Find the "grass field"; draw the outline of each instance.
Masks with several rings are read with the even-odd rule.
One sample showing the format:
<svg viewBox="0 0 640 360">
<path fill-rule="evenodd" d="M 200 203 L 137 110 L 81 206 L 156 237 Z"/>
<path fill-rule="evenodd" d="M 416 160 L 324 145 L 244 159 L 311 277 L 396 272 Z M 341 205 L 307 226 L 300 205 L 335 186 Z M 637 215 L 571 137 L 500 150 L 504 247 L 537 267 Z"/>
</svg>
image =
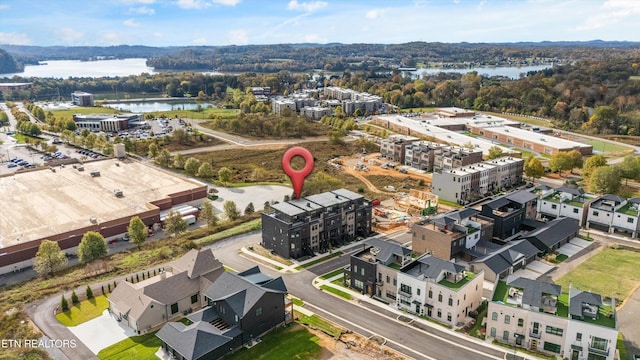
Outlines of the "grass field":
<svg viewBox="0 0 640 360">
<path fill-rule="evenodd" d="M 261 229 L 261 219 L 260 218 L 244 223 L 232 228 L 218 232 L 212 235 L 193 241 L 198 244 L 204 246 L 212 243 L 221 239 Z"/>
<path fill-rule="evenodd" d="M 232 360 L 269 360 L 292 359 L 316 359 L 321 357 L 323 349 L 319 344 L 319 338 L 308 331 L 305 327 L 298 324 L 294 324 L 284 328 L 280 328 L 264 336 L 260 343 L 249 349 L 243 349 L 225 359 Z"/>
<path fill-rule="evenodd" d="M 549 127 L 553 127 L 553 123 L 537 119 L 534 119 L 522 116 L 510 115 L 498 113 L 490 112 L 481 112 L 488 115 L 500 117 L 511 120 L 526 123 L 531 125 Z"/>
<path fill-rule="evenodd" d="M 613 144 L 606 142 L 598 140 L 587 139 L 582 142 L 593 146 L 594 153 L 595 152 L 601 153 L 605 156 L 621 156 L 625 154 L 633 152 L 633 149 L 630 148 L 623 145 Z"/>
<path fill-rule="evenodd" d="M 72 119 L 74 114 L 116 114 L 121 112 L 118 110 L 106 107 L 75 107 L 71 109 L 61 110 L 49 110 L 57 119 Z"/>
<path fill-rule="evenodd" d="M 337 338 L 347 330 L 339 326 L 335 325 L 324 319 L 315 314 L 310 316 L 304 315 L 298 320 L 301 323 L 323 331 L 328 334 Z"/>
<path fill-rule="evenodd" d="M 67 300 L 70 306 L 70 310 L 56 315 L 56 317 L 64 326 L 75 326 L 100 316 L 108 307 L 107 297 L 103 295 L 97 296 L 94 299 L 82 301 L 77 306 L 71 306 L 71 302 L 70 298 Z"/>
<path fill-rule="evenodd" d="M 143 360 L 156 360 L 155 352 L 162 346 L 161 340 L 155 336 L 155 332 L 140 336 L 136 336 L 125 339 L 102 350 L 97 354 L 98 358 L 104 360 L 126 360 L 130 359 Z"/>
<path fill-rule="evenodd" d="M 564 289 L 568 289 L 571 282 L 574 288 L 591 291 L 607 297 L 615 297 L 618 304 L 627 297 L 630 293 L 640 282 L 640 273 L 637 266 L 640 261 L 640 251 L 629 250 L 624 248 L 618 249 L 606 248 L 601 251 L 556 281 Z M 619 275 L 624 273 L 624 277 Z"/>
</svg>

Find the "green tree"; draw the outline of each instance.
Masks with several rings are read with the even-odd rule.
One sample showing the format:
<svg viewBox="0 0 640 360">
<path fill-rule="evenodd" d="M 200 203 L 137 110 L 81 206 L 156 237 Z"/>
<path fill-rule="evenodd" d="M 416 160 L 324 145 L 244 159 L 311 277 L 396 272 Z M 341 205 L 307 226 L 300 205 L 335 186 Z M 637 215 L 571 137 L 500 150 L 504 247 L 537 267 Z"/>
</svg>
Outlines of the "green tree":
<svg viewBox="0 0 640 360">
<path fill-rule="evenodd" d="M 228 168 L 226 167 L 222 167 L 218 172 L 218 179 L 224 183 L 225 184 L 226 184 L 230 181 L 232 176 L 232 171 Z"/>
<path fill-rule="evenodd" d="M 623 161 L 616 165 L 619 171 L 621 177 L 625 179 L 625 185 L 627 185 L 629 179 L 637 179 L 640 174 L 640 163 L 638 162 L 638 158 L 632 155 L 626 155 Z"/>
<path fill-rule="evenodd" d="M 503 156 L 504 154 L 501 147 L 497 146 L 492 146 L 488 151 L 487 159 L 490 159 L 488 160 L 499 158 Z"/>
<path fill-rule="evenodd" d="M 345 135 L 344 131 L 340 130 L 333 130 L 328 133 L 329 138 L 329 144 L 334 145 L 343 145 L 344 143 L 344 139 Z"/>
<path fill-rule="evenodd" d="M 158 154 L 158 147 L 155 143 L 151 143 L 148 148 L 148 157 L 152 159 L 155 159 Z"/>
<path fill-rule="evenodd" d="M 559 152 L 552 156 L 549 162 L 549 166 L 551 170 L 559 172 L 559 173 L 562 178 L 562 172 L 573 168 L 573 162 L 570 156 L 565 152 Z"/>
<path fill-rule="evenodd" d="M 229 200 L 224 202 L 223 207 L 225 214 L 229 220 L 233 221 L 233 220 L 237 219 L 240 215 L 240 214 L 234 201 Z"/>
<path fill-rule="evenodd" d="M 168 167 L 168 166 L 171 162 L 171 156 L 170 152 L 166 149 L 164 149 L 156 156 L 155 161 L 155 163 L 163 167 Z"/>
<path fill-rule="evenodd" d="M 601 155 L 595 155 L 590 157 L 584 162 L 582 170 L 582 176 L 587 178 L 591 176 L 592 173 L 595 168 L 607 165 L 607 161 L 605 157 Z"/>
<path fill-rule="evenodd" d="M 173 131 L 172 138 L 175 141 L 180 144 L 187 144 L 188 142 L 188 136 L 187 132 L 183 129 L 180 128 Z"/>
<path fill-rule="evenodd" d="M 128 233 L 130 238 L 130 242 L 131 242 L 137 245 L 138 249 L 140 249 L 141 245 L 146 241 L 148 236 L 147 227 L 141 219 L 137 216 L 133 216 L 130 220 L 130 222 L 127 228 Z"/>
<path fill-rule="evenodd" d="M 617 114 L 615 109 L 609 106 L 599 106 L 595 108 L 592 116 L 590 117 L 588 122 L 587 122 L 582 125 L 582 130 L 594 133 L 611 133 L 612 125 L 615 121 Z"/>
<path fill-rule="evenodd" d="M 86 291 L 86 295 L 87 299 L 93 299 L 94 297 L 93 291 L 92 290 L 90 286 L 88 285 L 87 284 Z"/>
<path fill-rule="evenodd" d="M 531 156 L 525 163 L 524 168 L 524 174 L 532 179 L 538 179 L 544 175 L 544 168 L 540 161 L 536 157 Z"/>
<path fill-rule="evenodd" d="M 571 171 L 572 173 L 574 168 L 582 168 L 583 166 L 583 157 L 581 153 L 577 150 L 573 150 L 569 152 L 568 151 L 567 155 L 571 164 Z"/>
<path fill-rule="evenodd" d="M 272 209 L 271 205 L 269 201 L 265 201 L 264 205 L 263 206 L 263 212 L 266 213 L 270 212 Z"/>
<path fill-rule="evenodd" d="M 621 179 L 619 171 L 616 167 L 606 166 L 602 166 L 594 169 L 589 180 L 589 187 L 592 192 L 602 194 L 613 194 L 617 193 L 620 188 L 621 183 Z"/>
<path fill-rule="evenodd" d="M 187 174 L 195 176 L 200 166 L 200 161 L 193 157 L 191 157 L 186 160 L 184 167 L 184 169 Z"/>
<path fill-rule="evenodd" d="M 107 254 L 108 248 L 104 238 L 99 232 L 89 231 L 85 233 L 78 247 L 78 253 L 79 259 L 81 263 L 86 263 L 94 260 L 103 256 Z"/>
<path fill-rule="evenodd" d="M 61 302 L 60 307 L 62 312 L 65 312 L 69 310 L 69 307 L 68 302 L 63 293 L 61 300 Z"/>
<path fill-rule="evenodd" d="M 205 199 L 201 206 L 200 217 L 200 218 L 204 220 L 210 228 L 216 225 L 218 220 L 218 219 L 214 211 L 214 209 L 210 201 Z"/>
<path fill-rule="evenodd" d="M 43 240 L 41 243 L 34 259 L 34 270 L 41 276 L 49 275 L 53 277 L 54 272 L 65 267 L 68 262 L 66 255 L 61 249 L 57 241 Z"/>
<path fill-rule="evenodd" d="M 203 162 L 199 167 L 197 172 L 197 176 L 202 178 L 206 178 L 208 179 L 213 177 L 213 169 L 210 163 L 208 162 Z"/>
<path fill-rule="evenodd" d="M 252 202 L 250 202 L 246 207 L 244 211 L 245 216 L 246 215 L 249 215 L 255 212 L 255 210 L 254 206 Z"/>
<path fill-rule="evenodd" d="M 180 213 L 172 210 L 168 214 L 167 218 L 165 218 L 164 223 L 165 231 L 172 236 L 176 236 L 187 231 L 188 227 L 187 221 L 183 219 Z"/>
<path fill-rule="evenodd" d="M 179 169 L 184 169 L 185 165 L 185 159 L 183 154 L 179 153 L 175 155 L 173 161 L 173 167 Z"/>
<path fill-rule="evenodd" d="M 75 294 L 75 290 L 73 290 L 71 296 L 72 303 L 73 305 L 77 305 L 79 303 L 79 299 L 76 293 Z"/>
</svg>

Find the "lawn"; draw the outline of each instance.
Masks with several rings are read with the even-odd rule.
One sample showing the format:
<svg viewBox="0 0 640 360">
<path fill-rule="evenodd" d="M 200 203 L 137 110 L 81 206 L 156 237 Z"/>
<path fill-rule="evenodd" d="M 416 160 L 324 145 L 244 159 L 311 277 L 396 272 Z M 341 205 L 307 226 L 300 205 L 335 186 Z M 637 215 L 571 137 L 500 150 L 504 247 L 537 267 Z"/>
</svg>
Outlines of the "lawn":
<svg viewBox="0 0 640 360">
<path fill-rule="evenodd" d="M 342 251 L 338 251 L 331 254 L 314 260 L 310 262 L 304 264 L 299 267 L 303 268 L 307 268 L 315 265 L 322 262 L 341 255 L 344 253 Z"/>
<path fill-rule="evenodd" d="M 321 276 L 321 279 L 329 279 L 338 275 L 342 275 L 344 271 L 344 269 L 342 268 L 340 268 L 328 273 Z"/>
<path fill-rule="evenodd" d="M 314 314 L 310 316 L 304 315 L 298 320 L 301 323 L 309 326 L 313 328 L 318 329 L 334 337 L 338 338 L 341 334 L 346 332 L 347 330 L 330 322 L 319 316 Z"/>
<path fill-rule="evenodd" d="M 74 114 L 84 114 L 82 115 L 91 114 L 116 114 L 122 112 L 115 109 L 104 107 L 74 107 L 74 108 L 62 110 L 49 110 L 57 119 L 72 119 Z"/>
<path fill-rule="evenodd" d="M 155 354 L 162 345 L 161 340 L 155 336 L 155 332 L 144 335 L 131 337 L 123 340 L 106 348 L 101 350 L 97 355 L 98 358 L 104 360 L 108 359 L 111 360 L 129 359 L 144 360 L 159 359 Z"/>
<path fill-rule="evenodd" d="M 602 153 L 606 156 L 608 155 L 612 156 L 617 155 L 622 155 L 633 151 L 632 149 L 626 146 L 622 145 L 614 144 L 598 140 L 586 139 L 581 142 L 594 146 L 593 147 L 594 152 Z"/>
<path fill-rule="evenodd" d="M 341 290 L 332 287 L 327 285 L 322 285 L 320 288 L 325 291 L 332 293 L 341 297 L 347 300 L 352 300 L 352 296 L 349 294 Z"/>
<path fill-rule="evenodd" d="M 77 306 L 71 306 L 71 302 L 70 298 L 67 300 L 70 306 L 70 310 L 56 315 L 56 317 L 64 326 L 75 326 L 100 316 L 108 307 L 107 296 L 102 295 L 94 298 L 94 299 L 82 301 Z"/>
<path fill-rule="evenodd" d="M 531 125 L 549 127 L 553 127 L 552 123 L 546 121 L 522 116 L 502 114 L 501 113 L 485 112 L 481 112 L 488 115 L 495 116 L 507 119 L 526 123 Z"/>
<path fill-rule="evenodd" d="M 249 232 L 259 230 L 261 229 L 261 219 L 259 218 L 241 224 L 235 227 L 221 231 L 209 236 L 193 241 L 202 246 L 207 245 L 222 239 Z"/>
<path fill-rule="evenodd" d="M 615 297 L 618 303 L 625 299 L 629 294 L 640 282 L 640 273 L 637 269 L 637 264 L 640 263 L 640 252 L 622 248 L 618 249 L 606 248 L 601 251 L 556 281 L 564 289 L 568 289 L 571 282 L 574 288 L 588 290 L 606 297 Z"/>
<path fill-rule="evenodd" d="M 249 349 L 242 349 L 236 353 L 226 358 L 230 360 L 269 360 L 292 359 L 316 359 L 321 357 L 323 349 L 319 344 L 319 338 L 308 331 L 305 327 L 298 324 L 293 325 L 275 330 L 263 337 L 260 343 Z"/>
<path fill-rule="evenodd" d="M 476 274 L 469 271 L 466 271 L 466 277 L 456 283 L 455 283 L 445 280 L 440 281 L 439 284 L 455 290 L 459 289 L 471 280 L 476 277 Z"/>
</svg>

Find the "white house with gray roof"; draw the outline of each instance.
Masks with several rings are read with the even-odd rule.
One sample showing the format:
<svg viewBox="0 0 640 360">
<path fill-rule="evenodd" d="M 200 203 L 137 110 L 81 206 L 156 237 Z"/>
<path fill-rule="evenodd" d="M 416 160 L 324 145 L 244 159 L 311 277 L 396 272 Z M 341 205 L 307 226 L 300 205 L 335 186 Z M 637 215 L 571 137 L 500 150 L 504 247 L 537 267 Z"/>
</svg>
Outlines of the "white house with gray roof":
<svg viewBox="0 0 640 360">
<path fill-rule="evenodd" d="M 484 277 L 482 273 L 476 274 L 465 270 L 464 266 L 426 254 L 401 269 L 398 274 L 397 295 L 396 303 L 397 307 L 419 315 L 426 316 L 444 324 L 455 326 L 465 322 L 469 312 L 475 310 L 481 303 Z"/>
<path fill-rule="evenodd" d="M 633 198 L 627 199 L 618 195 L 606 194 L 595 200 L 590 204 L 587 216 L 586 227 L 591 229 L 591 227 L 612 233 L 616 231 L 630 234 L 633 238 L 637 237 L 640 229 L 640 198 Z"/>
</svg>

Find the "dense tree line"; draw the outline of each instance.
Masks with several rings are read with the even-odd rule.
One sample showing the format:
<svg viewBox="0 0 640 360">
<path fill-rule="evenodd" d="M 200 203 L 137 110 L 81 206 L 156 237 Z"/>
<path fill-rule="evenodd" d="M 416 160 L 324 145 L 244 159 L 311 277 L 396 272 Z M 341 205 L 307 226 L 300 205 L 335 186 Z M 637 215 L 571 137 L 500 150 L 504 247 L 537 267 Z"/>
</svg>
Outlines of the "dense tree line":
<svg viewBox="0 0 640 360">
<path fill-rule="evenodd" d="M 5 73 L 10 73 L 19 72 L 23 70 L 23 65 L 16 62 L 12 56 L 4 50 L 0 49 L 0 74 Z"/>
</svg>

